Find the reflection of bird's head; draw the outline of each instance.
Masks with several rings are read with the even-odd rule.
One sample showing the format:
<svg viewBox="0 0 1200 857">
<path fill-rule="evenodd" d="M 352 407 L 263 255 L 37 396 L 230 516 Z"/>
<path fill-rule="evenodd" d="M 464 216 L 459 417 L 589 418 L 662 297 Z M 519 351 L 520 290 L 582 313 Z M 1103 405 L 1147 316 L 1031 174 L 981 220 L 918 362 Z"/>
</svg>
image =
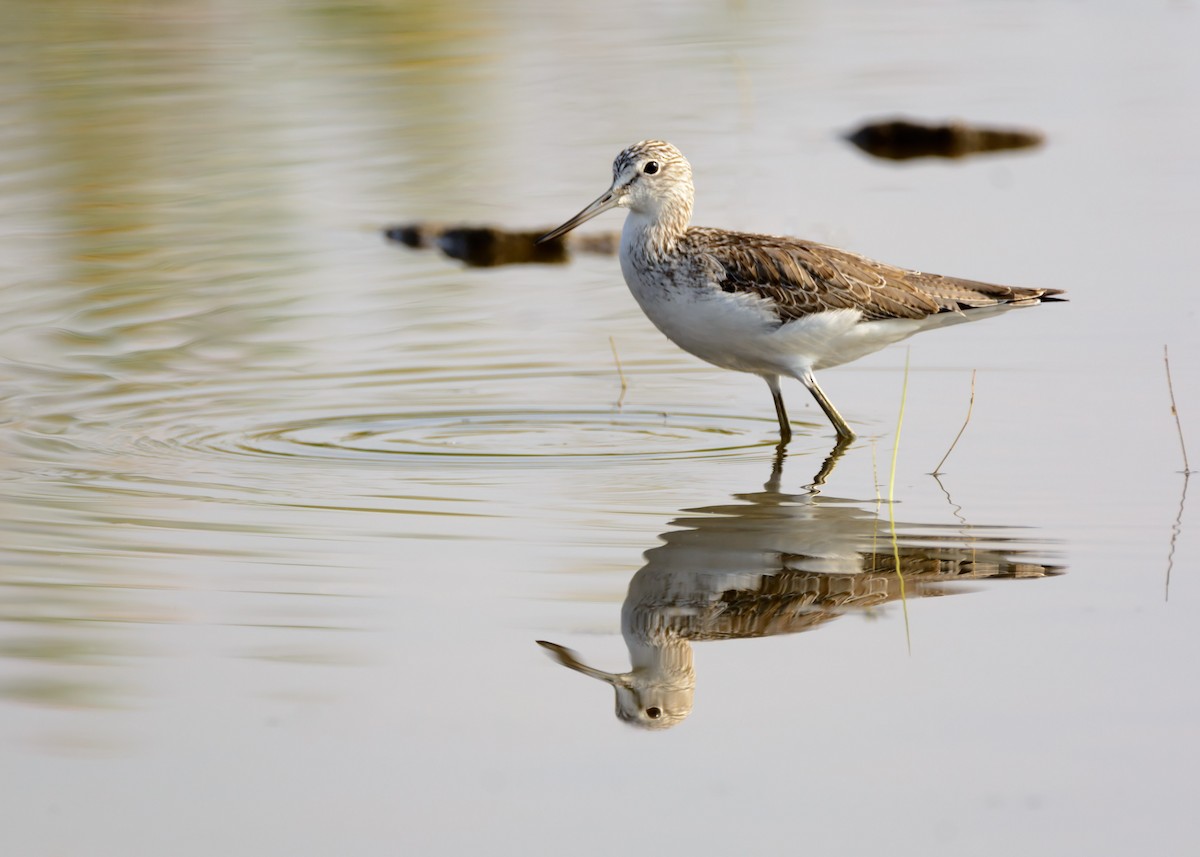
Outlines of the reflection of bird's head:
<svg viewBox="0 0 1200 857">
<path fill-rule="evenodd" d="M 614 683 L 616 694 L 616 716 L 623 721 L 646 729 L 668 729 L 680 723 L 691 713 L 694 694 L 694 684 L 684 687 L 674 687 L 667 685 L 641 684 L 629 673 L 620 677 L 626 680 L 623 684 Z"/>
<path fill-rule="evenodd" d="M 646 670 L 636 670 L 626 673 L 610 673 L 585 665 L 572 650 L 554 643 L 538 641 L 560 664 L 611 685 L 616 693 L 615 713 L 619 720 L 647 729 L 667 729 L 683 721 L 692 712 L 695 678 L 690 666 L 681 672 L 662 672 Z"/>
</svg>

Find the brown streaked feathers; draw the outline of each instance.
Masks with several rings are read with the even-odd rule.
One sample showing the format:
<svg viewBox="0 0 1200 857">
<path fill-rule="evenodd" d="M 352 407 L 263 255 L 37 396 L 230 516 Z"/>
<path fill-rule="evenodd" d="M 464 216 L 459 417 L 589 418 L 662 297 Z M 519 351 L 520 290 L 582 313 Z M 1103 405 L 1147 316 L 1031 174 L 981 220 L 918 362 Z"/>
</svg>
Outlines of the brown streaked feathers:
<svg viewBox="0 0 1200 857">
<path fill-rule="evenodd" d="M 1062 290 L 1012 287 L 919 272 L 883 264 L 856 254 L 804 240 L 691 226 L 680 241 L 680 253 L 704 255 L 723 271 L 719 284 L 727 292 L 750 292 L 770 301 L 783 323 L 825 310 L 861 309 L 864 321 L 897 318 L 918 319 L 942 312 L 955 312 L 1000 304 L 1021 304 L 1053 299 Z"/>
</svg>

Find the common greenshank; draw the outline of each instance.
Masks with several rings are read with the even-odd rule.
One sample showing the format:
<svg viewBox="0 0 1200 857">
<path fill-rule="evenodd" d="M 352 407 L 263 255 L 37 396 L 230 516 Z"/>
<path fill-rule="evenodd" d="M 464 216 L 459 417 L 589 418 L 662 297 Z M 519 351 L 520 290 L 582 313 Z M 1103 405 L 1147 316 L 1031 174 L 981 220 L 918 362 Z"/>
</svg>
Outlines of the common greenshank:
<svg viewBox="0 0 1200 857">
<path fill-rule="evenodd" d="M 548 242 L 613 207 L 629 208 L 622 235 L 619 259 L 626 282 L 646 315 L 675 345 L 718 367 L 760 375 L 771 389 L 783 445 L 792 437 L 779 383 L 781 375 L 798 379 L 811 393 L 837 431 L 840 446 L 856 436 L 817 383 L 814 371 L 850 362 L 924 330 L 988 317 L 1015 307 L 1035 305 L 1062 293 L 1059 289 L 1009 287 L 915 271 L 883 264 L 851 252 L 799 239 L 689 226 L 694 198 L 692 167 L 678 149 L 664 141 L 648 140 L 627 147 L 613 162 L 613 182 L 607 191 L 571 219 L 537 239 Z"/>
</svg>

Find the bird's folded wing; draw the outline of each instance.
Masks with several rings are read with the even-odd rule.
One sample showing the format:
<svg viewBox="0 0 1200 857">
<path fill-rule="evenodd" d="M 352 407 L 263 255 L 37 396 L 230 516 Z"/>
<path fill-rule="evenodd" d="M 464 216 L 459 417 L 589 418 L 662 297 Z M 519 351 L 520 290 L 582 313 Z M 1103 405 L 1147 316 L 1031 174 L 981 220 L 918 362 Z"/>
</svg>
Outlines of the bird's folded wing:
<svg viewBox="0 0 1200 857">
<path fill-rule="evenodd" d="M 789 238 L 692 228 L 684 239 L 716 266 L 719 286 L 727 292 L 749 292 L 770 301 L 781 320 L 788 321 L 822 311 L 853 308 L 862 312 L 864 321 L 897 318 L 918 319 L 940 312 L 953 312 L 1005 303 L 1036 303 L 1041 297 L 1058 294 L 1059 290 L 1010 287 L 920 272 L 878 263 L 863 256 L 816 243 Z"/>
</svg>

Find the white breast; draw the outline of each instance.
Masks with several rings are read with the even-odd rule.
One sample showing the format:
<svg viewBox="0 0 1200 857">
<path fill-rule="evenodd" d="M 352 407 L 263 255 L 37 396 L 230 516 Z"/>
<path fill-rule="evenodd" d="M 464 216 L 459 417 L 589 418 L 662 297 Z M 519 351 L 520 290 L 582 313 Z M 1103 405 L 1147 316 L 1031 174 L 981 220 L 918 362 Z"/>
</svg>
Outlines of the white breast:
<svg viewBox="0 0 1200 857">
<path fill-rule="evenodd" d="M 678 257 L 650 258 L 646 251 L 647 223 L 631 212 L 623 232 L 620 258 L 625 281 L 648 318 L 677 346 L 718 367 L 757 374 L 790 375 L 850 362 L 912 335 L 929 323 L 925 320 L 901 319 L 863 322 L 860 310 L 844 309 L 819 312 L 781 325 L 769 299 L 745 292 L 725 293 L 716 281 L 716 273 L 706 274 L 695 257 L 682 268 Z"/>
</svg>

